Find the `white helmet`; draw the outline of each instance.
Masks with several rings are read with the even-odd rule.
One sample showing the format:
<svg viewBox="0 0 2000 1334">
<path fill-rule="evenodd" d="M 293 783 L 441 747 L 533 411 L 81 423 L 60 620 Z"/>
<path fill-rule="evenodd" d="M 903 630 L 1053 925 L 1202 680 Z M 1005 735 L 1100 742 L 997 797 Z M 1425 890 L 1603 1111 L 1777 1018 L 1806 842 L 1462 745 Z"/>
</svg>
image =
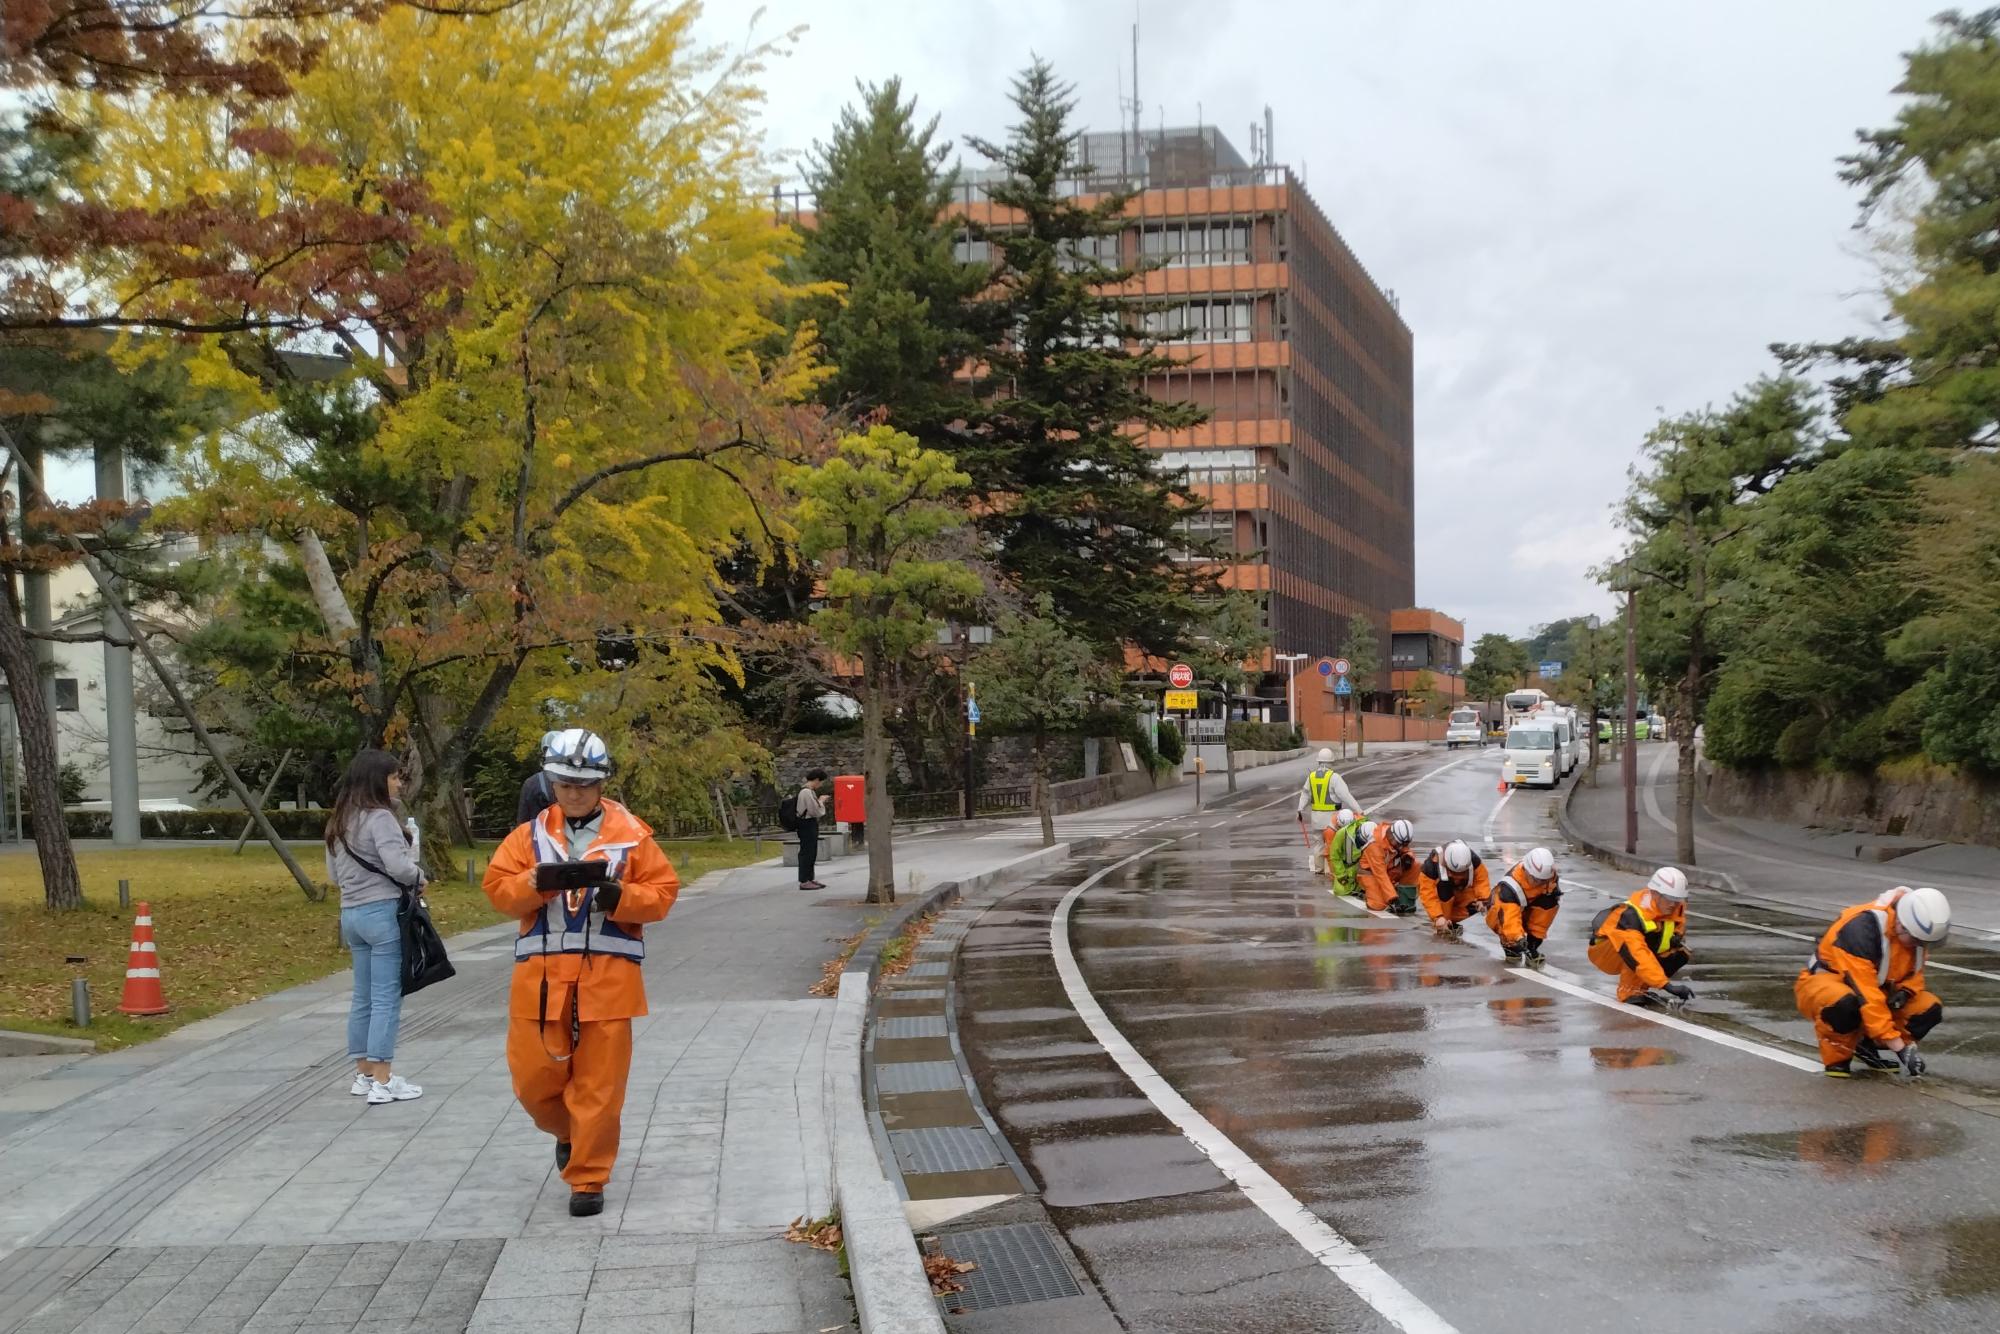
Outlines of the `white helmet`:
<svg viewBox="0 0 2000 1334">
<path fill-rule="evenodd" d="M 1462 840 L 1455 839 L 1445 844 L 1441 851 L 1441 863 L 1446 872 L 1455 876 L 1468 874 L 1472 866 L 1473 855 L 1467 844 Z"/>
<path fill-rule="evenodd" d="M 1413 825 L 1406 819 L 1397 819 L 1390 825 L 1390 838 L 1392 843 L 1400 847 L 1406 847 L 1413 841 L 1414 835 Z"/>
<path fill-rule="evenodd" d="M 545 747 L 542 771 L 554 779 L 586 784 L 606 781 L 614 770 L 606 744 L 601 737 L 588 729 L 572 728 L 556 734 L 554 742 Z"/>
<path fill-rule="evenodd" d="M 1551 851 L 1545 847 L 1537 847 L 1530 850 L 1522 859 L 1522 867 L 1528 876 L 1539 881 L 1546 881 L 1554 876 L 1556 869 L 1555 860 Z"/>
<path fill-rule="evenodd" d="M 1344 827 L 1354 822 L 1357 817 L 1356 813 L 1350 809 L 1342 808 L 1336 813 L 1335 820 L 1336 827 Z"/>
<path fill-rule="evenodd" d="M 538 754 L 538 758 L 546 758 L 563 734 L 560 730 L 549 730 L 543 734 L 540 742 Z"/>
<path fill-rule="evenodd" d="M 1317 753 L 1315 757 L 1315 763 L 1322 765 L 1332 764 L 1334 757 L 1330 748 L 1321 748 Z"/>
<path fill-rule="evenodd" d="M 1375 821 L 1364 821 L 1360 826 L 1357 837 L 1364 844 L 1372 842 L 1376 837 L 1378 826 Z"/>
<path fill-rule="evenodd" d="M 1663 898 L 1683 902 L 1688 899 L 1688 881 L 1683 871 L 1671 866 L 1661 866 L 1650 878 L 1645 888 Z"/>
<path fill-rule="evenodd" d="M 1915 940 L 1927 944 L 1941 943 L 1947 936 L 1950 928 L 1950 908 L 1946 895 L 1934 888 L 1913 888 L 1899 895 L 1894 903 L 1897 924 Z"/>
</svg>

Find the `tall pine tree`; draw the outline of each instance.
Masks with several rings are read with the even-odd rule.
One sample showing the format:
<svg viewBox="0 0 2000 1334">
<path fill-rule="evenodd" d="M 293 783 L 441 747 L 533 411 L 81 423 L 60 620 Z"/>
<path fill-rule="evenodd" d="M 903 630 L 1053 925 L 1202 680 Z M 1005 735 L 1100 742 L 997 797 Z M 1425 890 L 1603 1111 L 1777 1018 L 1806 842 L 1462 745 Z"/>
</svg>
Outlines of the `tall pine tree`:
<svg viewBox="0 0 2000 1334">
<path fill-rule="evenodd" d="M 894 426 L 936 446 L 944 422 L 961 415 L 964 397 L 952 391 L 952 376 L 977 349 L 968 326 L 967 302 L 985 281 L 985 269 L 961 262 L 954 252 L 955 223 L 947 216 L 956 178 L 942 168 L 948 145 L 936 141 L 937 119 L 917 125 L 915 98 L 903 99 L 900 80 L 859 86 L 860 103 L 845 108 L 828 142 L 815 145 L 805 176 L 815 198 L 815 222 L 805 230 L 801 264 L 810 280 L 843 284 L 842 293 L 803 301 L 801 311 L 819 326 L 824 359 L 833 369 L 819 395 L 827 406 L 860 419 L 878 411 Z"/>
<path fill-rule="evenodd" d="M 1014 81 L 1013 100 L 1022 115 L 1003 145 L 972 137 L 967 143 L 1008 175 L 986 193 L 1005 221 L 987 227 L 998 263 L 978 308 L 992 330 L 977 401 L 954 451 L 978 503 L 977 521 L 999 569 L 1030 595 L 1048 593 L 1058 616 L 1106 649 L 1129 642 L 1154 655 L 1175 651 L 1213 593 L 1216 576 L 1200 564 L 1176 564 L 1168 547 L 1185 544 L 1175 525 L 1201 502 L 1182 479 L 1157 471 L 1138 433 L 1191 428 L 1207 415 L 1193 404 L 1156 400 L 1145 391 L 1148 376 L 1162 376 L 1177 362 L 1135 325 L 1136 306 L 1117 292 L 1136 275 L 1118 253 L 1129 193 L 1111 192 L 1080 199 L 1062 188 L 1080 173 L 1072 91 L 1039 59 Z"/>
</svg>

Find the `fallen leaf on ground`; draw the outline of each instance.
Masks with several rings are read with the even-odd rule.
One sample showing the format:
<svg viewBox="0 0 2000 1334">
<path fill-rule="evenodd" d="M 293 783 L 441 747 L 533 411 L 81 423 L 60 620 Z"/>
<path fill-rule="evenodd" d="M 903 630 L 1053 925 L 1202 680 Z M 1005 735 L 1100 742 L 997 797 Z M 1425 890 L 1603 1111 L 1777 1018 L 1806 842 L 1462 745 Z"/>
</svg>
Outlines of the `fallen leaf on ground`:
<svg viewBox="0 0 2000 1334">
<path fill-rule="evenodd" d="M 785 1239 L 791 1242 L 808 1245 L 827 1251 L 837 1250 L 843 1242 L 840 1224 L 831 1217 L 808 1221 L 802 1215 L 793 1220 L 786 1230 Z"/>
<path fill-rule="evenodd" d="M 979 1268 L 975 1262 L 957 1260 L 949 1256 L 940 1254 L 928 1254 L 923 1257 L 923 1263 L 934 1294 L 942 1295 L 963 1291 L 966 1286 L 955 1277 Z"/>
</svg>

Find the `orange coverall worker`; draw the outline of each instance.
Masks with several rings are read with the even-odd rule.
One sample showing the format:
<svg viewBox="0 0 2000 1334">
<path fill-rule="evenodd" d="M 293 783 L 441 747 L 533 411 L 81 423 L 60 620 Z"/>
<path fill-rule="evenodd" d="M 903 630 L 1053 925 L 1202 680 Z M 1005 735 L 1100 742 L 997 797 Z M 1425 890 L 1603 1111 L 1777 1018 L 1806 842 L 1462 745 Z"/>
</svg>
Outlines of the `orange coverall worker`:
<svg viewBox="0 0 2000 1334">
<path fill-rule="evenodd" d="M 1538 955 L 1558 912 L 1561 893 L 1558 875 L 1551 875 L 1545 882 L 1531 877 L 1523 864 L 1517 864 L 1496 884 L 1485 921 L 1500 940 L 1507 956 Z"/>
<path fill-rule="evenodd" d="M 1654 898 L 1650 890 L 1639 890 L 1622 903 L 1604 911 L 1593 920 L 1588 958 L 1601 972 L 1619 977 L 1617 997 L 1621 1003 L 1649 991 L 1663 988 L 1691 957 L 1685 945 L 1685 907 L 1679 903 L 1663 911 L 1645 902 Z"/>
<path fill-rule="evenodd" d="M 1426 919 L 1434 922 L 1442 916 L 1454 925 L 1477 913 L 1489 902 L 1492 892 L 1489 872 L 1478 854 L 1473 851 L 1471 868 L 1464 877 L 1454 878 L 1441 865 L 1441 851 L 1433 849 L 1418 869 L 1418 899 Z"/>
<path fill-rule="evenodd" d="M 596 819 L 572 830 L 558 806 L 515 828 L 496 851 L 484 875 L 483 888 L 496 909 L 520 919 L 510 996 L 507 1058 L 517 1096 L 537 1127 L 571 1148 L 562 1176 L 573 1191 L 603 1192 L 615 1161 L 632 1052 L 631 1019 L 647 1013 L 641 965 L 644 954 L 642 923 L 664 919 L 678 894 L 679 880 L 648 826 L 620 804 L 606 799 Z M 536 889 L 536 866 L 576 859 L 604 860 L 622 888 L 610 914 L 595 909 L 593 899 Z"/>
<path fill-rule="evenodd" d="M 1927 990 L 1923 974 L 1926 949 L 1903 938 L 1893 928 L 1894 904 L 1875 900 L 1845 909 L 1821 938 L 1812 960 L 1795 981 L 1795 998 L 1800 1013 L 1813 1022 L 1823 1062 L 1830 1067 L 1851 1061 L 1862 1038 L 1885 1045 L 1894 1040 L 1919 1043 L 1944 1016 L 1941 1001 Z"/>
<path fill-rule="evenodd" d="M 1402 899 L 1398 886 L 1415 884 L 1417 873 L 1416 857 L 1409 847 L 1398 848 L 1392 843 L 1390 823 L 1384 821 L 1378 828 L 1374 839 L 1363 853 L 1357 875 L 1367 908 L 1379 911 L 1385 910 L 1405 914 L 1414 912 L 1416 908 L 1414 892 L 1406 901 Z"/>
</svg>

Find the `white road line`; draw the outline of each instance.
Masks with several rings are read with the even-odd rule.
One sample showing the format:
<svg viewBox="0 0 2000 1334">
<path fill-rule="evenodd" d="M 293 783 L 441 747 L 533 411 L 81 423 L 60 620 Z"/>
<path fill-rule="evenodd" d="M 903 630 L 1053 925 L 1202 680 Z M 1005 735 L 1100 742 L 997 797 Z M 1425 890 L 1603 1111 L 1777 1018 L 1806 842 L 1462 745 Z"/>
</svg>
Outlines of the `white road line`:
<svg viewBox="0 0 2000 1334">
<path fill-rule="evenodd" d="M 1816 1075 L 1823 1073 L 1821 1064 L 1816 1060 L 1697 1024 L 1649 1009 L 1628 1005 L 1585 986 L 1560 969 L 1508 968 L 1509 972 L 1518 977 L 1579 998 L 1629 1017 L 1641 1019 L 1696 1036 L 1708 1041 Z M 1336 896 L 1336 900 L 1379 918 L 1394 920 L 1391 914 L 1371 909 Z M 1484 948 L 1479 941 L 1464 940 L 1459 942 L 1480 949 L 1497 959 L 1504 958 L 1496 943 Z"/>
<path fill-rule="evenodd" d="M 1425 773 L 1373 803 L 1374 807 L 1385 807 L 1406 793 L 1439 774 L 1469 762 L 1478 756 L 1468 756 L 1440 766 Z"/>
<path fill-rule="evenodd" d="M 1816 947 L 1819 936 L 1778 928 L 1725 915 L 1687 910 L 1687 917 L 1723 923 L 1804 942 Z M 2000 974 L 1947 963 L 1931 958 L 1926 961 L 1925 967 L 2000 982 Z M 1618 900 L 1625 896 L 1594 884 L 1564 877 L 1565 884 L 1585 889 L 1604 898 Z"/>
<path fill-rule="evenodd" d="M 1096 1040 L 1148 1099 L 1258 1207 L 1330 1272 L 1397 1328 L 1415 1334 L 1457 1334 L 1454 1328 L 1338 1232 L 1321 1220 L 1181 1096 L 1129 1043 L 1098 1004 L 1084 980 L 1068 941 L 1070 908 L 1083 893 L 1111 873 L 1168 845 L 1163 843 L 1113 864 L 1069 890 L 1052 914 L 1050 932 L 1052 955 L 1069 1000 Z"/>
<path fill-rule="evenodd" d="M 1487 816 L 1482 829 L 1482 842 L 1488 850 L 1498 853 L 1503 852 L 1495 837 L 1495 828 L 1501 812 L 1510 800 L 1516 789 L 1509 785 Z"/>
</svg>

